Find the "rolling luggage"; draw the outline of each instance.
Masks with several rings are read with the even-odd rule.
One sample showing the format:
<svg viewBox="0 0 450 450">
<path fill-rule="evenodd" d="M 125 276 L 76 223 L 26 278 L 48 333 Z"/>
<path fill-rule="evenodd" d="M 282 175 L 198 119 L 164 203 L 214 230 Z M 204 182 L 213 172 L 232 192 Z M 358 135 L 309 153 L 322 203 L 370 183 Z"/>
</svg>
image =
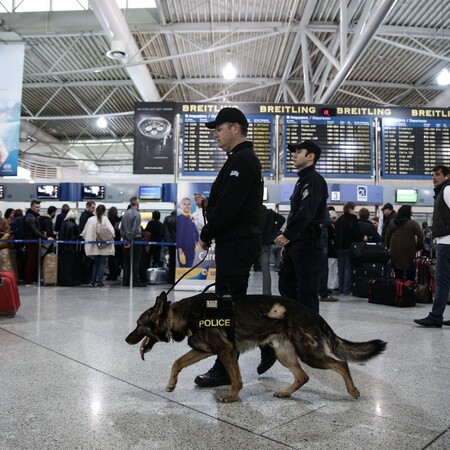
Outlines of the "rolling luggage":
<svg viewBox="0 0 450 450">
<path fill-rule="evenodd" d="M 432 279 L 430 267 L 430 258 L 421 256 L 421 257 L 416 258 L 416 280 L 417 284 L 416 289 L 416 303 L 432 303 L 433 299 L 432 292 Z"/>
<path fill-rule="evenodd" d="M 369 298 L 369 281 L 375 279 L 383 277 L 387 273 L 385 265 L 380 263 L 361 263 L 354 266 L 353 275 L 353 280 L 352 291 L 353 295 L 358 297 L 365 298 Z"/>
<path fill-rule="evenodd" d="M 386 264 L 390 258 L 390 254 L 384 243 L 378 242 L 379 243 L 363 242 L 358 242 L 356 243 L 352 243 L 350 247 L 350 251 L 349 255 L 352 262 L 356 264 L 367 262 Z"/>
<path fill-rule="evenodd" d="M 3 316 L 14 317 L 16 313 L 20 306 L 20 299 L 16 280 L 15 276 L 12 272 L 4 271 L 0 271 L 0 315 Z"/>
<path fill-rule="evenodd" d="M 57 285 L 57 275 L 58 259 L 57 255 L 53 253 L 48 253 L 50 254 L 45 255 L 43 259 L 42 266 L 42 279 L 44 285 Z"/>
<path fill-rule="evenodd" d="M 4 248 L 0 250 L 0 270 L 6 271 L 13 272 L 17 280 L 19 280 L 19 276 L 18 267 L 17 263 L 16 250 L 11 248 Z"/>
<path fill-rule="evenodd" d="M 411 307 L 416 305 L 415 298 L 415 283 L 409 280 L 405 281 L 393 278 L 377 278 L 379 279 L 369 281 L 369 303 L 379 304 L 383 305 L 399 307 Z"/>
<path fill-rule="evenodd" d="M 147 269 L 147 283 L 150 284 L 170 284 L 170 277 L 169 268 L 158 267 L 156 268 L 151 268 Z"/>
</svg>

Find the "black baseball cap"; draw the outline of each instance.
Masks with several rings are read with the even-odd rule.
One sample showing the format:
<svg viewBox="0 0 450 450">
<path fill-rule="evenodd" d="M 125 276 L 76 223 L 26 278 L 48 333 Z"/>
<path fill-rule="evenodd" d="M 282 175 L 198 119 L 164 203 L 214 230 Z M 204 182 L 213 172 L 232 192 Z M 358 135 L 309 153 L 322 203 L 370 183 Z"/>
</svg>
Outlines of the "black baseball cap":
<svg viewBox="0 0 450 450">
<path fill-rule="evenodd" d="M 218 125 L 228 122 L 233 123 L 237 123 L 246 127 L 250 126 L 249 125 L 246 116 L 238 108 L 227 107 L 220 110 L 216 117 L 214 121 L 206 122 L 206 127 L 210 129 L 214 129 Z"/>
<path fill-rule="evenodd" d="M 321 149 L 314 142 L 309 140 L 305 140 L 296 144 L 288 144 L 287 147 L 290 152 L 294 152 L 298 149 L 305 149 L 312 153 L 316 155 L 317 159 L 320 157 L 321 153 Z"/>
</svg>

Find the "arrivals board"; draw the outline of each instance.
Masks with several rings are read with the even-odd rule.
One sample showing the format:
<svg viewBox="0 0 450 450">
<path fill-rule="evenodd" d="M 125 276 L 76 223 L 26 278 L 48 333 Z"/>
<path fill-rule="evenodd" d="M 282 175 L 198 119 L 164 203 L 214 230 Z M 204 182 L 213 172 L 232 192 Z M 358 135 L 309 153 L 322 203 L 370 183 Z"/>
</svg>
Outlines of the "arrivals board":
<svg viewBox="0 0 450 450">
<path fill-rule="evenodd" d="M 381 138 L 382 148 L 382 176 L 388 178 L 430 178 L 434 165 L 450 165 L 450 121 L 446 119 L 382 118 L 382 134 Z"/>
<path fill-rule="evenodd" d="M 208 175 L 215 176 L 220 170 L 227 158 L 226 152 L 219 148 L 214 136 L 214 130 L 208 129 L 204 124 L 212 119 L 208 114 L 183 114 L 182 129 L 182 175 L 189 176 Z M 261 162 L 264 175 L 272 175 L 273 137 L 273 116 L 263 115 L 246 114 L 249 125 L 247 139 L 253 142 L 255 152 L 259 158 Z"/>
<path fill-rule="evenodd" d="M 333 117 L 299 116 L 286 115 L 284 120 L 285 128 L 285 143 L 296 143 L 306 140 L 314 141 L 322 150 L 321 156 L 316 165 L 317 171 L 323 175 L 329 177 L 369 178 L 373 173 L 373 135 L 372 118 L 368 117 Z M 292 161 L 291 153 L 286 150 L 285 155 L 285 176 L 296 176 L 297 170 Z"/>
</svg>

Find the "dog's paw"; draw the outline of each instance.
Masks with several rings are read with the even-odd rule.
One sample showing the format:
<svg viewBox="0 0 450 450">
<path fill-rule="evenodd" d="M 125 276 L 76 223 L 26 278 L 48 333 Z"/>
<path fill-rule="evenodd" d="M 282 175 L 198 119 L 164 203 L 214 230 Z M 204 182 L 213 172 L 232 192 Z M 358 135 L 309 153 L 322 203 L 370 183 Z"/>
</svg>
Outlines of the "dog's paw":
<svg viewBox="0 0 450 450">
<path fill-rule="evenodd" d="M 290 396 L 290 392 L 282 391 L 278 391 L 274 393 L 274 396 L 278 398 L 285 398 Z"/>
<path fill-rule="evenodd" d="M 167 385 L 165 389 L 166 392 L 171 392 L 175 389 L 175 385 Z"/>
<path fill-rule="evenodd" d="M 350 391 L 349 390 L 350 395 L 356 399 L 358 399 L 360 397 L 360 393 L 359 390 L 355 387 L 353 387 L 355 388 Z"/>
<path fill-rule="evenodd" d="M 223 396 L 219 396 L 218 395 L 217 400 L 224 403 L 236 402 L 238 398 L 237 396 L 225 395 Z"/>
</svg>

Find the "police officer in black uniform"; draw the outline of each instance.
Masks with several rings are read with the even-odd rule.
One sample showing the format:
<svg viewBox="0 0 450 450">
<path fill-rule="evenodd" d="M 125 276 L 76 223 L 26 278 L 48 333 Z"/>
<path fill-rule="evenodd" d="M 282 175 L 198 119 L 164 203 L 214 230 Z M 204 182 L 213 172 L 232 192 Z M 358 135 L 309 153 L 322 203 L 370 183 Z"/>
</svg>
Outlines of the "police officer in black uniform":
<svg viewBox="0 0 450 450">
<path fill-rule="evenodd" d="M 203 249 L 208 248 L 215 239 L 216 294 L 246 295 L 251 265 L 258 259 L 261 248 L 261 240 L 259 224 L 263 193 L 263 178 L 261 164 L 253 149 L 253 143 L 246 140 L 248 122 L 244 114 L 238 108 L 222 108 L 214 121 L 206 123 L 207 127 L 215 130 L 214 135 L 219 147 L 227 153 L 227 159 L 212 186 L 209 199 L 195 193 L 195 200 L 198 207 L 203 207 L 206 211 L 207 223 L 200 232 L 200 244 Z M 231 383 L 223 364 L 217 359 L 212 369 L 202 375 L 197 376 L 194 382 L 201 387 L 213 387 Z"/>
<path fill-rule="evenodd" d="M 325 243 L 322 236 L 327 209 L 326 205 L 328 194 L 326 181 L 315 169 L 315 165 L 321 154 L 321 150 L 314 142 L 306 140 L 297 144 L 288 144 L 288 150 L 293 153 L 293 162 L 298 171 L 298 179 L 290 200 L 291 207 L 284 232 L 274 241 L 277 245 L 283 247 L 283 259 L 279 277 L 279 290 L 281 295 L 295 299 L 315 312 L 319 313 L 319 300 L 318 296 L 321 267 L 321 259 Z"/>
</svg>

